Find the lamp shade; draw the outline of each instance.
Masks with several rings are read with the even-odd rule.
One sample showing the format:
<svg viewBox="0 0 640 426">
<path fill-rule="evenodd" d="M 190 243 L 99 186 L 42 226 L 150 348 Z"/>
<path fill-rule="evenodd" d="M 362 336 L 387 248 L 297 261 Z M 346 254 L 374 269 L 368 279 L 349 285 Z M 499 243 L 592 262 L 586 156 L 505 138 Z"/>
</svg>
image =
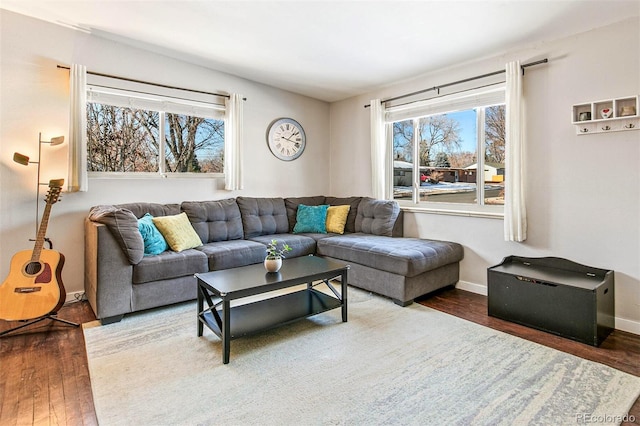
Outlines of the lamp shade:
<svg viewBox="0 0 640 426">
<path fill-rule="evenodd" d="M 62 144 L 64 141 L 64 136 L 59 136 L 51 139 L 50 144 L 53 146 Z"/>
<path fill-rule="evenodd" d="M 15 152 L 13 156 L 13 161 L 19 164 L 24 165 L 29 165 L 29 157 L 25 155 Z"/>
</svg>

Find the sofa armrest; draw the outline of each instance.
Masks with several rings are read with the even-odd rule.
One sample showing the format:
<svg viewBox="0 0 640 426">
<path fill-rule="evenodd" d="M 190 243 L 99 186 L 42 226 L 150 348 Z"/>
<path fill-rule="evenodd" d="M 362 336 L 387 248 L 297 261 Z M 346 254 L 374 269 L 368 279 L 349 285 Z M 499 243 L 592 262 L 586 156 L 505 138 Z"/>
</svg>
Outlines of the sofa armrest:
<svg viewBox="0 0 640 426">
<path fill-rule="evenodd" d="M 85 218 L 85 294 L 98 319 L 120 316 L 126 313 L 132 312 L 132 284 L 133 268 L 117 241 L 106 226 Z"/>
</svg>

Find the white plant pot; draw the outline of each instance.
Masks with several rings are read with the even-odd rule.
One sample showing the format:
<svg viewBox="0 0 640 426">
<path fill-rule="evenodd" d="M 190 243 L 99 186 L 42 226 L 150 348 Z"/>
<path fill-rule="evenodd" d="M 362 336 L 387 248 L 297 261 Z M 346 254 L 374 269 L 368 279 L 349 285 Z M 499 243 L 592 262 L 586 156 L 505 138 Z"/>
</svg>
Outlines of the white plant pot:
<svg viewBox="0 0 640 426">
<path fill-rule="evenodd" d="M 264 265 L 265 269 L 269 272 L 278 272 L 280 269 L 282 265 L 282 258 L 277 258 L 279 259 L 265 259 L 264 261 Z"/>
</svg>

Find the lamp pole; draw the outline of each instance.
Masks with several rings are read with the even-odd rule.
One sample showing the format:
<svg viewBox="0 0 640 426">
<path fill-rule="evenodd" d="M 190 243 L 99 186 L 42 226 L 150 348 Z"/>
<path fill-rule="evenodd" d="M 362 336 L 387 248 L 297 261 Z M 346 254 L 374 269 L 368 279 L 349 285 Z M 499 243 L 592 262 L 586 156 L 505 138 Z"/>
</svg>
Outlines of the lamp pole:
<svg viewBox="0 0 640 426">
<path fill-rule="evenodd" d="M 38 230 L 39 213 L 40 189 L 41 182 L 40 181 L 40 168 L 42 144 L 41 136 L 41 132 L 39 132 L 38 154 L 37 169 L 37 181 L 36 204 L 36 208 L 35 231 L 35 238 L 37 238 Z"/>
<path fill-rule="evenodd" d="M 37 164 L 37 180 L 36 203 L 35 232 L 35 238 L 37 238 L 39 227 L 39 218 L 40 186 L 48 184 L 40 182 L 41 175 L 40 170 L 42 147 L 42 143 L 47 143 L 53 146 L 61 144 L 64 142 L 64 136 L 53 137 L 50 141 L 42 141 L 42 132 L 39 132 L 38 145 L 38 161 L 30 161 L 28 156 L 15 152 L 13 157 L 13 161 L 19 164 L 27 166 L 30 164 Z M 51 247 L 51 242 L 46 238 L 45 238 L 49 243 Z"/>
</svg>

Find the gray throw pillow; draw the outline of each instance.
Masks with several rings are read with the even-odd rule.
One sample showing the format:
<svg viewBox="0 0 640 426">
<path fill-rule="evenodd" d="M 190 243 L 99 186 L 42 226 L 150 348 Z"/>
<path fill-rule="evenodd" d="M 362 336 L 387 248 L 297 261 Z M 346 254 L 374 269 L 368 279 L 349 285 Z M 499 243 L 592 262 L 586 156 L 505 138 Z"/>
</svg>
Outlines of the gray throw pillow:
<svg viewBox="0 0 640 426">
<path fill-rule="evenodd" d="M 394 201 L 380 200 L 376 200 L 368 198 L 363 198 L 358 207 L 355 225 L 355 231 L 374 235 L 385 236 L 393 236 L 393 228 L 400 212 L 399 204 Z"/>
<path fill-rule="evenodd" d="M 144 256 L 144 242 L 141 234 L 139 231 L 137 218 L 130 210 L 116 207 L 112 205 L 101 205 L 93 207 L 90 211 L 89 216 L 90 220 L 106 225 L 113 235 L 132 265 L 138 264 Z"/>
</svg>

